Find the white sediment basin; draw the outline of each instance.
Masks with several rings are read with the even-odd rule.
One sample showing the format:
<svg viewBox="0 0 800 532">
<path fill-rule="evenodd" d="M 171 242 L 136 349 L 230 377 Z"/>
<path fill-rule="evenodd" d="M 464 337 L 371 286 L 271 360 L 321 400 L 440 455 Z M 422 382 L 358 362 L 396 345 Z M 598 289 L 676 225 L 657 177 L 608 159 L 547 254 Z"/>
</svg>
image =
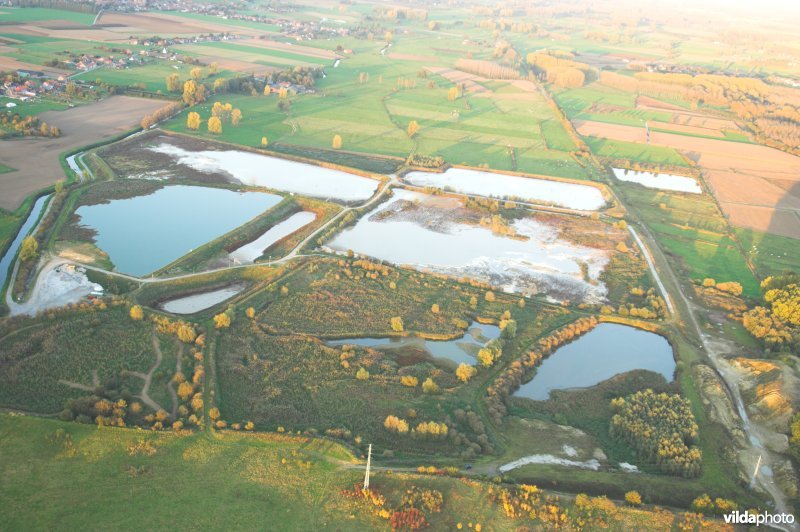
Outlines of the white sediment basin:
<svg viewBox="0 0 800 532">
<path fill-rule="evenodd" d="M 229 254 L 231 258 L 243 263 L 252 262 L 262 255 L 265 250 L 278 241 L 307 225 L 315 220 L 316 214 L 312 212 L 303 211 L 294 214 L 270 228 L 257 239 L 238 248 Z"/>
<path fill-rule="evenodd" d="M 702 193 L 702 189 L 697 181 L 690 177 L 667 174 L 660 174 L 613 168 L 614 176 L 620 181 L 637 183 L 648 188 L 654 189 L 674 191 L 698 194 Z"/>
<path fill-rule="evenodd" d="M 148 148 L 155 152 L 171 156 L 179 163 L 200 171 L 210 173 L 227 173 L 243 184 L 264 187 L 311 197 L 349 202 L 366 200 L 373 195 L 379 185 L 377 180 L 319 166 L 237 150 L 214 151 L 210 150 L 198 151 L 191 151 L 166 143 Z"/>
<path fill-rule="evenodd" d="M 356 225 L 340 233 L 328 246 L 335 251 L 344 252 L 348 250 L 397 264 L 458 276 L 468 276 L 497 286 L 509 292 L 530 293 L 553 293 L 559 296 L 598 301 L 605 296 L 605 287 L 598 278 L 609 260 L 607 252 L 575 244 L 559 238 L 556 228 L 529 218 L 515 221 L 512 225 L 519 238 L 501 236 L 482 226 L 447 220 L 447 209 L 442 207 L 443 203 L 456 201 L 404 190 L 395 190 L 395 196 L 360 219 Z M 403 216 L 401 201 L 415 203 L 428 214 L 445 220 L 435 228 L 412 216 Z M 584 277 L 581 264 L 585 265 L 588 282 Z"/>
<path fill-rule="evenodd" d="M 484 171 L 456 168 L 452 168 L 442 173 L 416 171 L 406 174 L 403 179 L 410 184 L 422 187 L 435 187 L 441 189 L 449 189 L 460 193 L 500 198 L 511 197 L 534 203 L 540 203 L 578 210 L 598 210 L 606 203 L 600 190 L 594 186 L 543 179 L 516 176 Z"/>
</svg>

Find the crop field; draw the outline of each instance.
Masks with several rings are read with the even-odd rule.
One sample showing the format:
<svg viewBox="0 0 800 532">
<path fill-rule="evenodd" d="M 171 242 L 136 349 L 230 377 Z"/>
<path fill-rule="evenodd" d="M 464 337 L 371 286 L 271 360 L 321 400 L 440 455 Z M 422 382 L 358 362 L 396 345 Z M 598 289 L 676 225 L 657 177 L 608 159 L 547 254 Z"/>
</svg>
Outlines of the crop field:
<svg viewBox="0 0 800 532">
<path fill-rule="evenodd" d="M 643 127 L 578 121 L 575 126 L 579 133 L 588 137 L 587 142 L 595 153 L 603 157 L 627 159 L 634 161 L 655 164 L 679 164 L 672 156 L 666 157 L 667 153 L 679 152 L 690 156 L 696 165 L 705 172 L 706 179 L 726 216 L 734 226 L 794 238 L 800 237 L 800 202 L 797 172 L 800 167 L 800 157 L 765 146 L 710 138 L 701 138 L 680 134 L 652 131 L 650 144 L 644 144 L 645 134 Z"/>
<path fill-rule="evenodd" d="M 725 220 L 710 197 L 685 194 L 677 194 L 652 190 L 632 184 L 626 184 L 618 188 L 631 204 L 636 208 L 656 237 L 673 257 L 677 259 L 682 268 L 690 278 L 698 280 L 709 278 L 722 282 L 734 280 L 741 283 L 746 296 L 755 297 L 759 294 L 758 284 L 748 266 L 739 243 L 734 240 Z"/>
<path fill-rule="evenodd" d="M 454 101 L 448 101 L 448 89 L 455 86 L 452 81 L 426 70 L 427 63 L 383 57 L 377 53 L 378 45 L 357 41 L 352 44 L 359 53 L 343 59 L 338 68 L 326 68 L 327 78 L 318 82 L 319 94 L 290 97 L 289 111 L 280 111 L 277 96 L 224 96 L 216 98 L 242 110 L 243 118 L 237 127 L 223 127 L 219 140 L 256 147 L 265 135 L 271 144 L 300 148 L 330 149 L 334 135 L 341 135 L 343 152 L 406 158 L 412 151 L 423 155 L 442 156 L 446 162 L 564 177 L 585 178 L 587 171 L 569 155 L 576 147 L 534 85 L 518 87 L 508 82 L 486 82 L 488 92 L 480 95 L 465 94 Z M 269 62 L 269 54 L 288 53 L 237 43 L 211 43 L 206 48 L 237 50 L 237 57 L 262 57 Z M 168 123 L 167 128 L 189 134 L 212 137 L 202 126 L 199 132 L 187 131 L 185 112 Z M 410 54 L 425 41 L 416 35 L 396 48 Z M 209 114 L 212 100 L 195 108 L 204 122 Z M 412 139 L 405 130 L 412 119 L 419 124 L 419 131 Z M 307 59 L 319 60 L 308 54 Z"/>
<path fill-rule="evenodd" d="M 143 116 L 163 106 L 163 101 L 135 98 L 124 96 L 116 96 L 99 102 L 80 106 L 62 111 L 50 111 L 40 114 L 40 119 L 61 129 L 63 136 L 56 138 L 28 138 L 14 141 L 15 149 L 3 154 L 2 162 L 16 170 L 11 172 L 0 174 L 0 184 L 4 192 L 0 200 L 0 208 L 14 210 L 28 195 L 54 183 L 63 177 L 63 171 L 59 159 L 59 154 L 123 132 L 136 126 Z"/>
</svg>

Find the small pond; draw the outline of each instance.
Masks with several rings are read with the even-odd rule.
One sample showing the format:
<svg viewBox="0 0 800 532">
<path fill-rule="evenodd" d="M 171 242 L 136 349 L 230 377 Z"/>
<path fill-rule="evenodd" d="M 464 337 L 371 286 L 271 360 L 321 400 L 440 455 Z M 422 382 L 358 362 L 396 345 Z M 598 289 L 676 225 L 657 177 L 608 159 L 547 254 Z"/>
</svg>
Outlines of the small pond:
<svg viewBox="0 0 800 532">
<path fill-rule="evenodd" d="M 107 253 L 118 271 L 139 276 L 152 272 L 170 263 L 196 248 L 236 228 L 279 203 L 282 199 L 278 195 L 259 192 L 239 192 L 219 188 L 176 185 L 161 188 L 151 194 L 124 199 L 111 200 L 107 203 L 82 206 L 75 212 L 80 218 L 80 224 L 97 232 L 94 239 L 99 248 Z"/>
<path fill-rule="evenodd" d="M 433 358 L 446 359 L 458 364 L 463 363 L 475 366 L 477 351 L 489 341 L 499 337 L 501 332 L 498 326 L 473 322 L 463 337 L 447 341 L 428 340 L 416 337 L 370 338 L 354 338 L 337 340 L 326 342 L 330 345 L 354 345 L 379 349 L 394 349 L 407 346 L 416 347 L 428 352 Z"/>
<path fill-rule="evenodd" d="M 609 323 L 601 323 L 591 331 L 572 342 L 559 348 L 542 362 L 533 379 L 520 387 L 514 395 L 535 400 L 548 400 L 551 390 L 558 390 L 590 387 L 619 374 L 639 369 L 652 371 L 661 374 L 669 383 L 674 379 L 675 363 L 671 346 L 665 338 L 657 334 L 627 326 Z"/>
<path fill-rule="evenodd" d="M 301 211 L 274 225 L 255 240 L 243 245 L 229 253 L 232 258 L 241 263 L 252 263 L 274 244 L 284 238 L 312 222 L 316 219 L 316 213 L 305 211 Z"/>
<path fill-rule="evenodd" d="M 184 297 L 169 300 L 159 305 L 162 310 L 176 314 L 193 314 L 214 306 L 228 299 L 241 292 L 246 287 L 243 285 L 235 285 L 211 291 L 199 293 Z"/>
<path fill-rule="evenodd" d="M 621 181 L 637 183 L 647 188 L 683 192 L 695 194 L 702 194 L 702 189 L 697 181 L 690 177 L 668 174 L 662 174 L 647 172 L 639 172 L 625 169 L 613 168 L 613 172 L 616 178 Z"/>
</svg>

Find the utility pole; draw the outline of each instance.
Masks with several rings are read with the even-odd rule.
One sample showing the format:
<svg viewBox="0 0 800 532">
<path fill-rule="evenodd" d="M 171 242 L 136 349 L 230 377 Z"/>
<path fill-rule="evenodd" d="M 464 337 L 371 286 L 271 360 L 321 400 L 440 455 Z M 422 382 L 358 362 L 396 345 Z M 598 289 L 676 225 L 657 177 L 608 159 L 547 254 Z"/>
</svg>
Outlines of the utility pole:
<svg viewBox="0 0 800 532">
<path fill-rule="evenodd" d="M 363 488 L 365 490 L 369 490 L 369 480 L 371 460 L 371 449 L 373 445 L 369 444 L 368 451 L 368 458 L 366 466 L 365 476 Z"/>
<path fill-rule="evenodd" d="M 755 484 L 756 477 L 758 473 L 761 463 L 762 459 L 762 455 L 759 455 L 759 457 L 756 465 L 751 479 L 750 485 L 751 489 Z"/>
</svg>

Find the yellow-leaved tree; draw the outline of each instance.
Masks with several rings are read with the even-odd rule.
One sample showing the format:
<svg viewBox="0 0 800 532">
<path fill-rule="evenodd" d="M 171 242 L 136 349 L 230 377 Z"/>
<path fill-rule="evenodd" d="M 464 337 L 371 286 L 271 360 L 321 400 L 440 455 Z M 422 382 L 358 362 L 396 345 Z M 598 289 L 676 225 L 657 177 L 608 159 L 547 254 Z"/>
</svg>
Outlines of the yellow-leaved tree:
<svg viewBox="0 0 800 532">
<path fill-rule="evenodd" d="M 215 134 L 222 134 L 222 123 L 219 117 L 213 116 L 207 121 L 208 132 Z"/>
<path fill-rule="evenodd" d="M 419 126 L 416 120 L 411 120 L 408 125 L 407 129 L 407 133 L 409 138 L 413 138 L 417 133 L 419 130 Z"/>
<path fill-rule="evenodd" d="M 341 149 L 342 145 L 342 137 L 337 134 L 333 136 L 332 143 L 332 148 L 335 149 Z"/>
<path fill-rule="evenodd" d="M 193 130 L 198 130 L 200 126 L 201 120 L 199 113 L 195 112 L 190 112 L 187 117 L 187 128 Z"/>
</svg>

